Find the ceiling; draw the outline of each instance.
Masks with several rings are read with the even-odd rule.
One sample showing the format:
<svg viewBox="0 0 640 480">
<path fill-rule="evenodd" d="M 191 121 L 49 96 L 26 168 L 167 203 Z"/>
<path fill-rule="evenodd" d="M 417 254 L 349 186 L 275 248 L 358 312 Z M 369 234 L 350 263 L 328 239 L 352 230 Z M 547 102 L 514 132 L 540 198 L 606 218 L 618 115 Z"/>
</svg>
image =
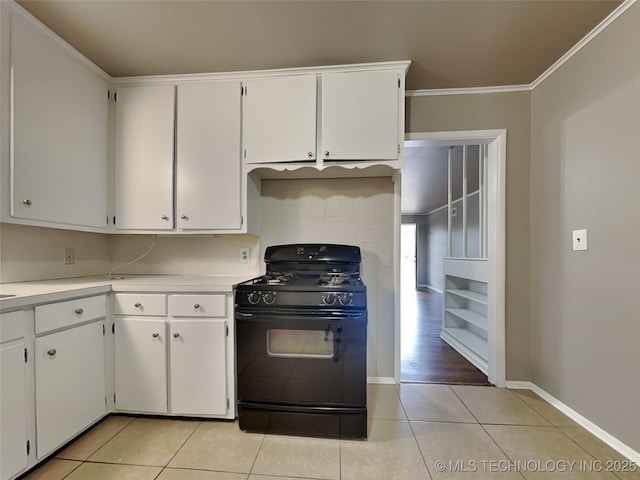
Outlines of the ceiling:
<svg viewBox="0 0 640 480">
<path fill-rule="evenodd" d="M 17 0 L 23 7 L 113 77 L 168 74 L 223 72 L 405 60 L 412 61 L 406 80 L 406 90 L 518 85 L 529 85 L 622 3 L 617 0 L 415 0 L 284 0 Z M 403 182 L 403 213 L 415 213 L 441 199 L 423 197 L 439 189 L 426 187 L 431 179 L 443 182 L 425 166 L 442 162 L 442 154 L 433 156 L 439 149 L 424 147 L 423 151 L 407 148 L 403 178 L 414 180 Z"/>
</svg>

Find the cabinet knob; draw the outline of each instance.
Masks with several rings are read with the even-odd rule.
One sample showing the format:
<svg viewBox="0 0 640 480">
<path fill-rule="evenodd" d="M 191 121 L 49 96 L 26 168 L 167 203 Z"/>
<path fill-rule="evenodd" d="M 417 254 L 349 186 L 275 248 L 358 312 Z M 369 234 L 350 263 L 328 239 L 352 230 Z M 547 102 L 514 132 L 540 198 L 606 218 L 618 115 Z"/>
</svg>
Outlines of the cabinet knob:
<svg viewBox="0 0 640 480">
<path fill-rule="evenodd" d="M 327 157 L 330 155 L 330 151 L 326 150 L 324 153 L 324 156 Z"/>
<path fill-rule="evenodd" d="M 313 152 L 309 151 L 308 153 L 308 157 L 311 158 L 313 157 Z"/>
<path fill-rule="evenodd" d="M 54 348 L 47 350 L 47 354 L 51 357 L 55 356 L 57 352 L 58 351 Z"/>
<path fill-rule="evenodd" d="M 152 336 L 153 338 L 157 338 L 159 337 L 159 333 L 153 333 Z"/>
<path fill-rule="evenodd" d="M 24 199 L 22 203 L 26 206 L 30 206 L 32 205 L 32 201 L 29 199 Z"/>
<path fill-rule="evenodd" d="M 143 305 L 140 303 L 136 303 L 135 302 L 134 307 L 139 308 Z"/>
<path fill-rule="evenodd" d="M 162 216 L 161 218 L 166 221 L 167 220 L 169 220 L 169 217 L 166 215 L 162 215 Z"/>
<path fill-rule="evenodd" d="M 200 308 L 200 304 L 195 304 L 194 307 L 194 309 L 198 310 Z"/>
<path fill-rule="evenodd" d="M 83 309 L 81 308 L 79 308 L 75 310 L 75 313 L 78 315 L 82 315 L 83 313 Z"/>
<path fill-rule="evenodd" d="M 180 334 L 176 332 L 176 333 L 173 334 L 174 339 L 175 338 L 179 338 Z"/>
<path fill-rule="evenodd" d="M 184 220 L 187 220 L 188 218 L 188 216 L 184 214 L 182 214 L 180 218 Z"/>
</svg>

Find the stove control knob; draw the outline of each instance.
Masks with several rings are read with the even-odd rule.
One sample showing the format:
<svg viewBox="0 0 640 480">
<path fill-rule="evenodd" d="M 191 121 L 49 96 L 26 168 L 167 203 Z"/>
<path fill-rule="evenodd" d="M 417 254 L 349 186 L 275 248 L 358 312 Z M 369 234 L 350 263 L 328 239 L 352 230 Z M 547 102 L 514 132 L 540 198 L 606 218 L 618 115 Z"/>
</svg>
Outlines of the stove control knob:
<svg viewBox="0 0 640 480">
<path fill-rule="evenodd" d="M 257 304 L 260 299 L 260 297 L 257 291 L 254 291 L 249 294 L 248 294 L 247 298 L 250 304 Z"/>
<path fill-rule="evenodd" d="M 335 304 L 336 300 L 336 295 L 333 293 L 328 293 L 327 295 L 323 295 L 322 297 L 322 301 L 324 305 L 331 305 Z"/>
<path fill-rule="evenodd" d="M 338 299 L 340 304 L 344 306 L 352 306 L 353 304 L 353 294 L 351 293 L 345 293 L 338 297 Z"/>
<path fill-rule="evenodd" d="M 276 299 L 276 292 L 271 291 L 267 291 L 262 297 L 265 303 L 270 305 L 274 303 Z"/>
</svg>

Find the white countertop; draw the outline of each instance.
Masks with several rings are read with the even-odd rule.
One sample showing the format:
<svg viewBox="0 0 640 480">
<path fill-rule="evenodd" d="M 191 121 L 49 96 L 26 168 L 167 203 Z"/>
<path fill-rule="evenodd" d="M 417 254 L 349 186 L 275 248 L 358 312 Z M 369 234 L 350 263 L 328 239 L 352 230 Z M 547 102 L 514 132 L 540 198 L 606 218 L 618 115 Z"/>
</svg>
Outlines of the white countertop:
<svg viewBox="0 0 640 480">
<path fill-rule="evenodd" d="M 14 296 L 0 299 L 0 309 L 4 310 L 23 307 L 29 305 L 53 302 L 83 296 L 114 292 L 171 292 L 212 293 L 217 292 L 230 293 L 236 284 L 252 278 L 257 275 L 245 276 L 213 275 L 209 276 L 173 275 L 114 275 L 110 277 L 106 275 L 49 280 L 8 283 L 0 284 L 0 294 Z"/>
</svg>

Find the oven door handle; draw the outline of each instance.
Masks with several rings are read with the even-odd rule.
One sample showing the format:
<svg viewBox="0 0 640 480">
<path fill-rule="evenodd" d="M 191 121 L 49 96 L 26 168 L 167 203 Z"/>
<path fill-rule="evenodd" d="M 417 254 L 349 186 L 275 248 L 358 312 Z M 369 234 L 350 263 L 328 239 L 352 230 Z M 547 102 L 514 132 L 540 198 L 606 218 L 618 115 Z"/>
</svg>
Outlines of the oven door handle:
<svg viewBox="0 0 640 480">
<path fill-rule="evenodd" d="M 365 320 L 367 317 L 365 312 L 352 312 L 346 313 L 342 312 L 338 314 L 334 315 L 323 313 L 297 312 L 287 312 L 277 311 L 279 312 L 270 311 L 251 313 L 236 311 L 235 316 L 236 320 L 259 321 L 290 320 L 333 321 L 352 321 Z"/>
</svg>

